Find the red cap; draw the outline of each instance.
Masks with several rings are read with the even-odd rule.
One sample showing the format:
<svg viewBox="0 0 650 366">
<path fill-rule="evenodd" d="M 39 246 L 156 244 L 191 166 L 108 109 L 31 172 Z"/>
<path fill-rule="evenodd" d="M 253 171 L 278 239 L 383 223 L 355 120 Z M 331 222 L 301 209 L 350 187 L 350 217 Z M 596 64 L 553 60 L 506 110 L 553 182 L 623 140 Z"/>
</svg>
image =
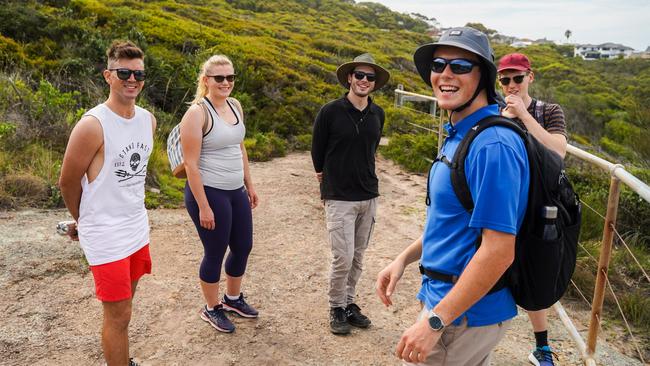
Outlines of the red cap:
<svg viewBox="0 0 650 366">
<path fill-rule="evenodd" d="M 504 56 L 500 59 L 497 71 L 500 72 L 504 70 L 511 69 L 523 71 L 527 71 L 531 70 L 530 62 L 528 58 L 524 54 L 518 53 L 513 53 Z"/>
</svg>

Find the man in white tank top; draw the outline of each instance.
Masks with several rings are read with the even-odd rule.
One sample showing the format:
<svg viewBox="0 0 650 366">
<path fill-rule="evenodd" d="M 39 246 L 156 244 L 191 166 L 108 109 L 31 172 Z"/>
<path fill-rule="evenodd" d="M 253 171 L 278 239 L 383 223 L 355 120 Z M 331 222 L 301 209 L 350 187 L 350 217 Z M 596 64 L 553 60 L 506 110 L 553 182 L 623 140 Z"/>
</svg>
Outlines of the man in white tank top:
<svg viewBox="0 0 650 366">
<path fill-rule="evenodd" d="M 61 192 L 67 208 L 76 222 L 68 231 L 72 240 L 78 240 L 90 265 L 95 282 L 96 295 L 103 305 L 102 346 L 107 365 L 137 365 L 129 356 L 128 343 L 128 327 L 131 316 L 132 299 L 139 279 L 142 275 L 151 272 L 151 259 L 149 255 L 149 229 L 147 213 L 144 204 L 144 188 L 147 164 L 153 145 L 153 134 L 156 124 L 154 116 L 149 112 L 135 105 L 136 99 L 143 87 L 145 76 L 143 51 L 131 42 L 115 41 L 107 51 L 108 67 L 102 73 L 110 89 L 110 94 L 106 101 L 87 112 L 74 127 L 70 136 L 64 157 L 59 182 Z"/>
</svg>

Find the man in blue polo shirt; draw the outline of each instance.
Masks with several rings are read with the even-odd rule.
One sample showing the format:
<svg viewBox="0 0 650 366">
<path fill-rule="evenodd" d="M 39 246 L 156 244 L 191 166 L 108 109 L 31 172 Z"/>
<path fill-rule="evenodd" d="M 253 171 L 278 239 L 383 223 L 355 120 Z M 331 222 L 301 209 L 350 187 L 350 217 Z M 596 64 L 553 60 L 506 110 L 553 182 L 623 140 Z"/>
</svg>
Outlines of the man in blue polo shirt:
<svg viewBox="0 0 650 366">
<path fill-rule="evenodd" d="M 450 111 L 450 122 L 445 126 L 448 136 L 429 174 L 426 221 L 423 234 L 403 251 L 395 260 L 379 273 L 377 280 L 377 293 L 385 305 L 392 305 L 390 297 L 407 264 L 420 260 L 423 274 L 421 288 L 417 296 L 424 306 L 416 323 L 404 332 L 397 346 L 396 355 L 404 361 L 429 365 L 489 365 L 490 353 L 505 333 L 510 321 L 517 313 L 516 306 L 509 289 L 494 286 L 514 259 L 515 236 L 523 220 L 526 208 L 529 182 L 528 158 L 523 140 L 513 131 L 501 126 L 491 127 L 479 134 L 471 145 L 465 163 L 465 172 L 475 207 L 470 213 L 460 203 L 451 184 L 449 166 L 458 145 L 467 131 L 486 117 L 499 114 L 495 87 L 496 71 L 492 50 L 486 35 L 472 28 L 461 27 L 447 30 L 436 43 L 426 44 L 416 50 L 414 60 L 420 76 L 431 86 L 441 108 Z"/>
</svg>

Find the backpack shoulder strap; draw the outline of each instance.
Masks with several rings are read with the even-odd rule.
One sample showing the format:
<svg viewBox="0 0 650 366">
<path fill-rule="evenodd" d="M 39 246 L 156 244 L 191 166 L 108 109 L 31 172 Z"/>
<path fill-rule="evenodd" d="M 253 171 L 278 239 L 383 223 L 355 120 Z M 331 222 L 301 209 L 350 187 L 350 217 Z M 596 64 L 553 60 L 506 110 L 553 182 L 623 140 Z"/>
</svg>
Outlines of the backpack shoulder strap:
<svg viewBox="0 0 650 366">
<path fill-rule="evenodd" d="M 510 128 L 519 134 L 525 142 L 527 133 L 512 120 L 502 116 L 495 115 L 484 118 L 471 128 L 468 131 L 459 144 L 455 152 L 450 166 L 451 170 L 451 180 L 452 186 L 457 197 L 462 205 L 467 211 L 471 212 L 474 208 L 474 204 L 468 184 L 465 172 L 465 161 L 472 141 L 484 130 L 493 126 L 502 126 Z"/>
<path fill-rule="evenodd" d="M 241 104 L 238 100 L 232 97 L 228 97 L 227 100 L 228 101 L 233 104 L 234 104 L 238 111 L 240 116 L 242 119 L 243 121 L 243 112 Z"/>
<path fill-rule="evenodd" d="M 203 137 L 207 136 L 210 133 L 214 126 L 214 122 L 212 118 L 212 116 L 209 112 L 207 107 L 206 102 L 211 103 L 205 98 L 198 102 L 198 103 L 201 108 L 203 112 L 203 117 L 204 117 L 202 130 L 203 132 Z"/>
</svg>

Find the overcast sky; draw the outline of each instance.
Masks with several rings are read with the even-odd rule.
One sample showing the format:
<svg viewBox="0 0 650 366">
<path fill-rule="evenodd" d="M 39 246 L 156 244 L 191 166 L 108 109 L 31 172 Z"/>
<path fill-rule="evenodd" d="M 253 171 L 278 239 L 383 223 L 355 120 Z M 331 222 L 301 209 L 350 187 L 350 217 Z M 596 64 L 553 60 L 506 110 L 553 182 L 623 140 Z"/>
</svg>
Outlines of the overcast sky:
<svg viewBox="0 0 650 366">
<path fill-rule="evenodd" d="M 498 0 L 494 1 L 480 0 L 366 0 L 380 3 L 396 11 L 409 13 L 416 12 L 439 21 L 443 27 L 462 26 L 469 22 L 479 22 L 492 29 L 496 29 L 500 34 L 532 39 L 545 38 L 559 42 L 565 42 L 564 34 L 567 29 L 572 31 L 571 42 L 598 44 L 608 42 L 618 43 L 634 48 L 639 51 L 644 50 L 650 45 L 650 0 L 619 0 L 615 1 L 597 0 L 548 0 L 526 1 Z"/>
</svg>

